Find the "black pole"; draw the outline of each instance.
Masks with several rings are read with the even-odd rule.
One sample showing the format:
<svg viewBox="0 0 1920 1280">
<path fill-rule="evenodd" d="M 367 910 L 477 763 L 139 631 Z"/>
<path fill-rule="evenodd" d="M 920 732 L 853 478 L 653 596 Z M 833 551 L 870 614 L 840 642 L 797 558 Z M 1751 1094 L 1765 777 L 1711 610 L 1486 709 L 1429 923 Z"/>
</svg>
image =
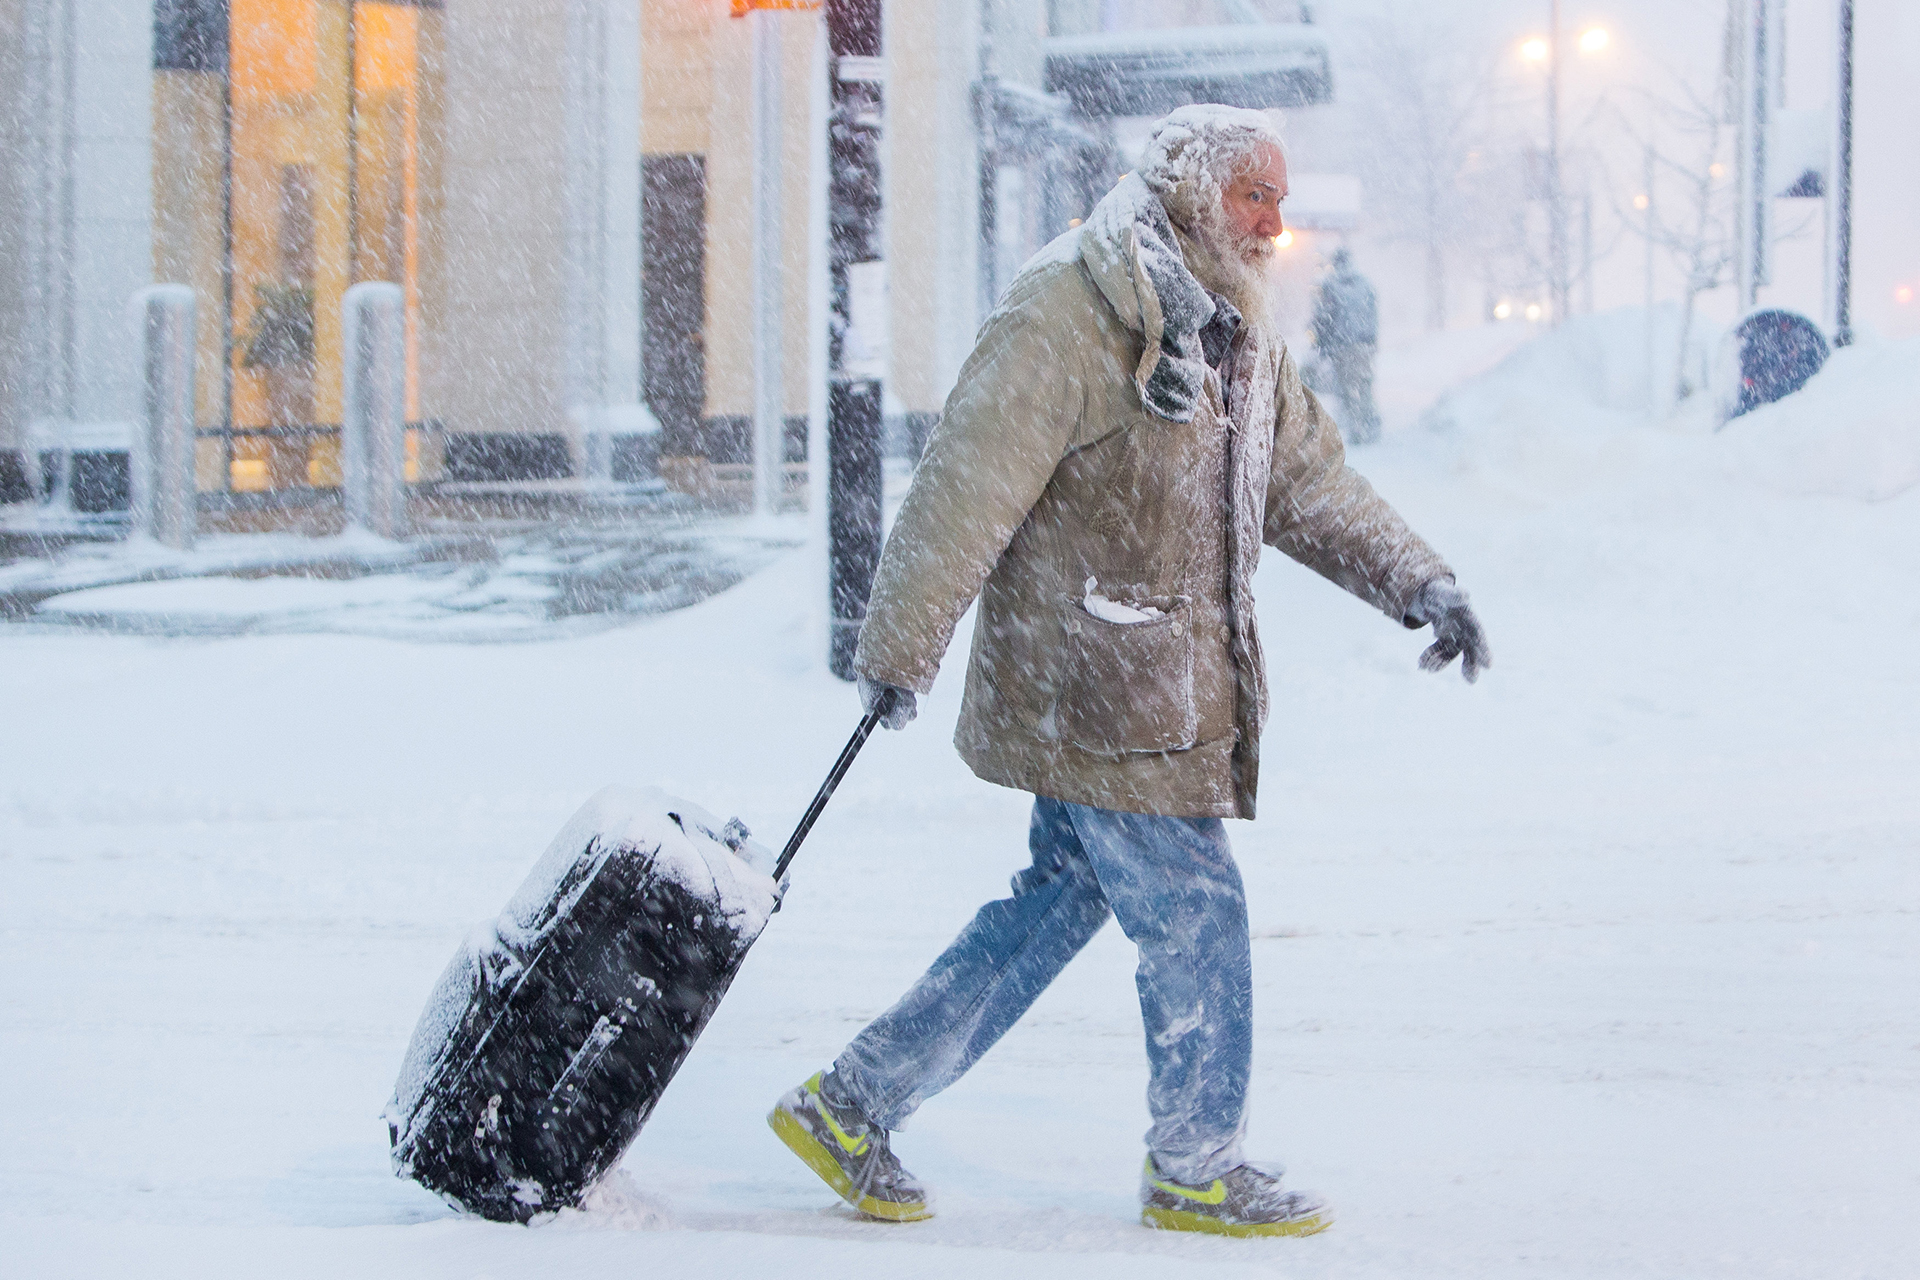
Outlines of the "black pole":
<svg viewBox="0 0 1920 1280">
<path fill-rule="evenodd" d="M 992 0 L 987 0 L 980 8 L 980 33 L 978 45 L 979 77 L 973 92 L 978 149 L 977 270 L 979 290 L 978 314 L 982 321 L 992 311 L 997 295 L 997 185 L 999 161 L 997 77 L 995 73 L 993 14 Z"/>
<path fill-rule="evenodd" d="M 1768 43 L 1771 6 L 1764 2 L 1756 6 L 1752 54 L 1752 136 L 1751 171 L 1755 175 L 1750 215 L 1753 231 L 1750 268 L 1753 297 L 1742 302 L 1742 308 L 1757 305 L 1759 287 L 1769 284 L 1770 214 L 1771 192 L 1767 184 L 1770 107 L 1770 55 Z"/>
<path fill-rule="evenodd" d="M 881 0 L 827 0 L 825 8 L 830 53 L 829 173 L 829 256 L 831 305 L 827 439 L 830 632 L 829 667 L 840 679 L 854 679 L 853 660 L 881 547 L 882 469 L 881 459 L 882 381 L 877 371 L 848 369 L 845 337 L 852 318 L 849 267 L 881 261 L 881 197 L 879 150 L 883 118 Z"/>
<path fill-rule="evenodd" d="M 1850 345 L 1853 339 L 1850 320 L 1851 258 L 1851 142 L 1853 82 L 1853 0 L 1840 0 L 1838 127 L 1835 190 L 1835 348 Z"/>
</svg>

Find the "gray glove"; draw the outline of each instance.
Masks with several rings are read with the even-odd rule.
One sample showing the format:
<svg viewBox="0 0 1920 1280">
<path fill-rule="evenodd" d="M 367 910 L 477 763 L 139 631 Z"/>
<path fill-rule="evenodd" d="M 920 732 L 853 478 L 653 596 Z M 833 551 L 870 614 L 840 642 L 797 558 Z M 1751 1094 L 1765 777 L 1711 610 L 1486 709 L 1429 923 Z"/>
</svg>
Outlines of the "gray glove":
<svg viewBox="0 0 1920 1280">
<path fill-rule="evenodd" d="M 857 676 L 857 685 L 864 712 L 871 714 L 885 694 L 893 694 L 892 698 L 880 721 L 885 727 L 895 730 L 902 729 L 917 716 L 917 699 L 913 691 L 873 680 L 862 674 Z"/>
<path fill-rule="evenodd" d="M 1469 605 L 1468 598 L 1450 578 L 1436 578 L 1422 586 L 1408 606 L 1407 617 L 1413 626 L 1432 624 L 1436 640 L 1419 657 L 1421 669 L 1433 672 L 1444 670 L 1456 656 L 1462 657 L 1462 675 L 1470 683 L 1476 680 L 1481 670 L 1491 666 L 1491 653 L 1482 627 Z"/>
</svg>

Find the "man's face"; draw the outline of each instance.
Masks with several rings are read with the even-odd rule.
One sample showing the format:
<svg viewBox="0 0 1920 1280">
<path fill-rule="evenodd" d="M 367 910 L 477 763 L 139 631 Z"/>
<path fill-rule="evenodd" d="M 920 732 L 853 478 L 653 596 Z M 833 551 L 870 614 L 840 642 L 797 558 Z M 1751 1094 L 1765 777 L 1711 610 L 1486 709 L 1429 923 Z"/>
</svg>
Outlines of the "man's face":
<svg viewBox="0 0 1920 1280">
<path fill-rule="evenodd" d="M 1222 209 L 1227 225 L 1243 243 L 1259 240 L 1271 242 L 1284 228 L 1279 204 L 1287 195 L 1288 183 L 1285 158 L 1278 148 L 1268 145 L 1258 150 L 1253 166 L 1235 178 L 1222 195 Z"/>
</svg>

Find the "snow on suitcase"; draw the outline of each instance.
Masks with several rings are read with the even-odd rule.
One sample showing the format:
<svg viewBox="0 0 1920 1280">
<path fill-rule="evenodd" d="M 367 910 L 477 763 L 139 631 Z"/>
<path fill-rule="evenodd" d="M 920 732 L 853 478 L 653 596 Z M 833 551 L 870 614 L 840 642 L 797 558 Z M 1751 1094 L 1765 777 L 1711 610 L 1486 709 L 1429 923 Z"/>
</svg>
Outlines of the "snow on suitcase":
<svg viewBox="0 0 1920 1280">
<path fill-rule="evenodd" d="M 518 1221 L 577 1204 L 598 1178 L 618 1163 L 704 1027 L 775 906 L 774 858 L 735 820 L 722 826 L 702 810 L 656 790 L 607 787 L 568 821 L 497 921 L 481 926 L 453 958 L 422 1015 L 387 1112 L 395 1171 L 488 1219 Z"/>
</svg>

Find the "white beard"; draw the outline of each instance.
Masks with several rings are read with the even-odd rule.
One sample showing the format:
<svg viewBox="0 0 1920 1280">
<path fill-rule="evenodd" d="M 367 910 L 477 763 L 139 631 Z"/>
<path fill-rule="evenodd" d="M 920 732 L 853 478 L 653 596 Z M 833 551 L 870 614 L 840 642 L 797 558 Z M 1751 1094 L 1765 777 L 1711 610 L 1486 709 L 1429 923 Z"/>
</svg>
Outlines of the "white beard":
<svg viewBox="0 0 1920 1280">
<path fill-rule="evenodd" d="M 1191 223 L 1189 241 L 1200 252 L 1189 254 L 1189 266 L 1202 285 L 1227 298 L 1241 313 L 1247 325 L 1265 324 L 1270 312 L 1270 272 L 1277 248 L 1268 237 L 1241 232 L 1231 224 L 1216 199 L 1204 202 Z"/>
<path fill-rule="evenodd" d="M 1157 191 L 1177 235 L 1184 258 L 1199 283 L 1233 303 L 1248 326 L 1261 327 L 1271 320 L 1271 269 L 1277 250 L 1270 238 L 1242 233 L 1227 220 L 1219 186 L 1210 180 L 1188 181 Z"/>
</svg>

